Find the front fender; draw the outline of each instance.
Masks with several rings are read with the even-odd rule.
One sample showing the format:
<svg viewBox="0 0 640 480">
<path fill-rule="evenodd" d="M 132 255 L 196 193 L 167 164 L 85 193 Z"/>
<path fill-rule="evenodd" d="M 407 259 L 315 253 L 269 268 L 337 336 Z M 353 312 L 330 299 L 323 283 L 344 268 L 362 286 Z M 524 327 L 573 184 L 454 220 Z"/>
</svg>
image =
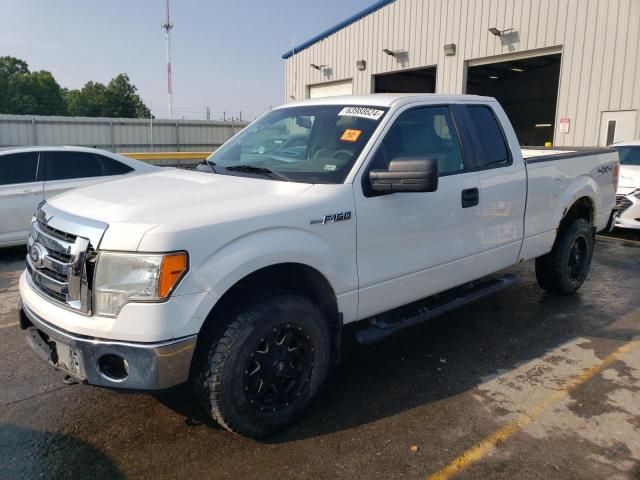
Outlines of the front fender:
<svg viewBox="0 0 640 480">
<path fill-rule="evenodd" d="M 253 231 L 228 242 L 213 252 L 198 265 L 194 266 L 189 274 L 190 291 L 205 291 L 209 293 L 202 301 L 208 304 L 201 307 L 200 311 L 210 311 L 223 295 L 239 281 L 251 273 L 266 267 L 283 263 L 298 263 L 315 269 L 325 277 L 336 294 L 339 310 L 345 315 L 345 320 L 355 317 L 357 309 L 357 277 L 355 251 L 355 243 L 350 247 L 343 245 L 342 251 L 337 251 L 335 244 L 317 234 L 301 229 L 289 227 L 275 227 Z M 200 325 L 190 325 L 189 330 L 199 330 Z"/>
<path fill-rule="evenodd" d="M 210 255 L 198 268 L 194 274 L 195 280 L 209 285 L 208 290 L 215 296 L 219 298 L 236 283 L 247 275 L 265 267 L 282 263 L 300 263 L 313 268 L 323 274 L 338 295 L 356 288 L 355 261 L 345 262 L 345 257 L 337 253 L 334 246 L 321 236 L 302 229 L 278 227 L 254 231 L 229 242 Z"/>
</svg>

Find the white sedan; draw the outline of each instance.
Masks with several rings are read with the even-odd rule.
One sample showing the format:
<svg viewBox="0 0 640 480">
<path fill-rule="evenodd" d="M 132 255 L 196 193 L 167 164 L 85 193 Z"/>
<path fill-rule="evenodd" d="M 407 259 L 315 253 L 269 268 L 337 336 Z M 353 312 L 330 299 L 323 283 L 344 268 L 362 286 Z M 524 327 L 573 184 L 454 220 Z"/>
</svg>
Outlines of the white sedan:
<svg viewBox="0 0 640 480">
<path fill-rule="evenodd" d="M 71 189 L 117 178 L 123 176 L 157 171 L 157 167 L 105 151 L 93 148 L 61 146 L 57 147 L 23 147 L 0 149 L 0 247 L 25 244 L 27 239 L 31 218 L 39 203 L 52 196 Z"/>
<path fill-rule="evenodd" d="M 636 141 L 622 142 L 611 145 L 611 147 L 619 151 L 620 167 L 619 186 L 617 191 L 616 200 L 619 215 L 614 226 L 621 228 L 640 229 L 640 140 L 634 140 Z"/>
</svg>

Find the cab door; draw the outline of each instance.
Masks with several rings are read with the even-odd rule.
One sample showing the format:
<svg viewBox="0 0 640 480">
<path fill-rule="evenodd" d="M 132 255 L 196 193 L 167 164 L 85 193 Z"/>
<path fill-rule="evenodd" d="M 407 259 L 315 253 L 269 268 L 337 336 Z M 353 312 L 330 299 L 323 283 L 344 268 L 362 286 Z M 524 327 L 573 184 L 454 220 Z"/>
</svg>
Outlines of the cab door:
<svg viewBox="0 0 640 480">
<path fill-rule="evenodd" d="M 527 181 L 526 168 L 522 159 L 517 139 L 503 110 L 497 103 L 488 103 L 468 104 L 460 107 L 460 114 L 464 116 L 473 145 L 475 174 L 478 187 L 479 202 L 473 227 L 479 237 L 477 269 L 476 277 L 486 276 L 517 263 L 524 235 L 524 220 L 527 190 Z"/>
<path fill-rule="evenodd" d="M 5 246 L 26 243 L 31 219 L 38 205 L 43 200 L 43 182 L 39 173 L 38 162 L 39 155 L 37 151 L 8 154 L 0 156 L 0 246 Z"/>
<path fill-rule="evenodd" d="M 478 208 L 478 177 L 471 169 L 468 134 L 463 123 L 457 121 L 455 105 L 410 107 L 398 113 L 354 184 L 357 228 L 357 257 L 359 284 L 359 299 L 358 318 L 364 318 L 403 305 L 459 285 L 475 278 L 476 258 L 479 242 L 476 219 Z M 402 192 L 382 195 L 369 191 L 368 172 L 372 169 L 385 169 L 392 159 L 414 156 L 437 158 L 439 168 L 439 185 L 435 192 Z"/>
</svg>

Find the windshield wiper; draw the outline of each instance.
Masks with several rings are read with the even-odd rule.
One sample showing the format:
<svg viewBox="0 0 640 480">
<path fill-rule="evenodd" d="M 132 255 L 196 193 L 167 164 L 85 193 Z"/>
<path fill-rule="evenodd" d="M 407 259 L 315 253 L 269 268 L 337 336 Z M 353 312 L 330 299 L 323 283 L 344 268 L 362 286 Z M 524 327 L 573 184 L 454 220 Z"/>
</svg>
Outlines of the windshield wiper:
<svg viewBox="0 0 640 480">
<path fill-rule="evenodd" d="M 224 168 L 229 171 L 235 171 L 242 172 L 259 174 L 267 176 L 271 178 L 286 181 L 290 181 L 289 177 L 279 172 L 274 171 L 267 168 L 251 165 L 242 164 L 226 167 Z"/>
</svg>

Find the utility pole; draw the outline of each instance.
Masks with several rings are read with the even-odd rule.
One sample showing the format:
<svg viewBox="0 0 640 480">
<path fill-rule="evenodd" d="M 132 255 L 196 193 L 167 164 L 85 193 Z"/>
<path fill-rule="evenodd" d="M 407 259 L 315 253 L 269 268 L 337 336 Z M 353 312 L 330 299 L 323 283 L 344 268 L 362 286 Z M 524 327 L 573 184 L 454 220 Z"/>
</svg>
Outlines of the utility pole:
<svg viewBox="0 0 640 480">
<path fill-rule="evenodd" d="M 170 17 L 169 0 L 165 0 L 166 14 L 166 19 L 164 24 L 162 24 L 162 28 L 165 32 L 166 44 L 167 72 L 168 99 L 169 113 L 169 118 L 173 118 L 173 106 L 172 83 L 171 51 L 171 31 L 173 27 L 173 23 L 171 23 Z"/>
<path fill-rule="evenodd" d="M 153 151 L 154 147 L 153 132 L 153 115 L 151 109 L 150 110 L 150 144 L 151 148 L 150 151 Z M 151 106 L 152 108 L 152 104 L 150 104 Z"/>
<path fill-rule="evenodd" d="M 211 118 L 210 111 L 210 107 L 207 106 L 206 109 L 206 119 L 208 122 Z"/>
</svg>

